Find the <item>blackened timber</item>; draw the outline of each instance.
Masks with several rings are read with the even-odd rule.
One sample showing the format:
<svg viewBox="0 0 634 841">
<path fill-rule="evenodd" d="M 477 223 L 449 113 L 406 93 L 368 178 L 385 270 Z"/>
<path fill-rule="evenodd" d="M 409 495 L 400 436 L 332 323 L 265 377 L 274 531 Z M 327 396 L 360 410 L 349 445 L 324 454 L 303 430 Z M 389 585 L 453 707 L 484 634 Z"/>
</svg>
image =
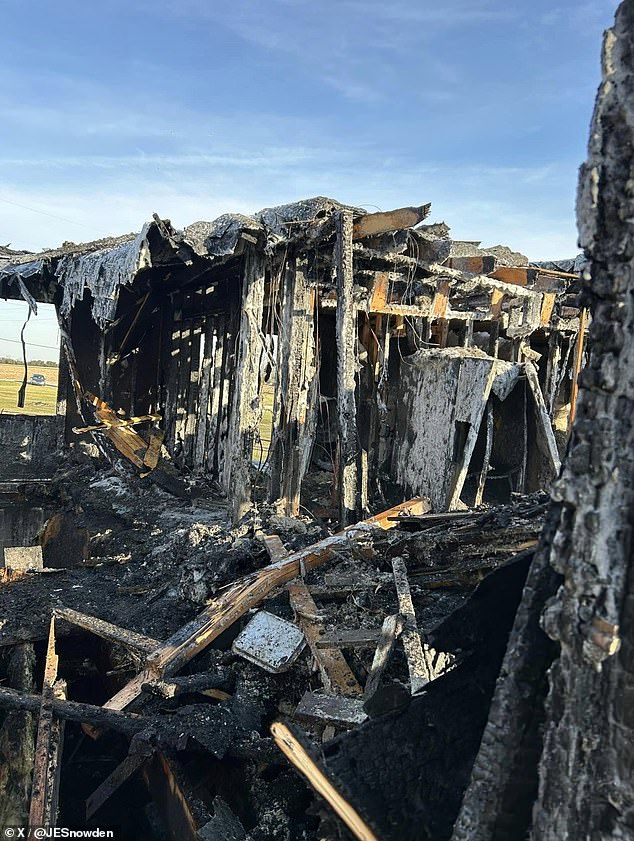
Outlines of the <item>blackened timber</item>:
<svg viewBox="0 0 634 841">
<path fill-rule="evenodd" d="M 316 374 L 314 322 L 314 292 L 307 280 L 305 263 L 292 257 L 287 268 L 281 312 L 278 346 L 279 362 L 275 393 L 274 424 L 272 435 L 270 498 L 284 514 L 295 516 L 299 514 L 301 484 L 309 462 L 314 437 L 316 413 Z"/>
<path fill-rule="evenodd" d="M 411 693 L 414 694 L 428 684 L 433 678 L 432 654 L 428 646 L 424 648 L 418 630 L 405 564 L 402 558 L 393 558 L 392 563 L 400 613 L 404 620 L 401 635 L 407 659 Z"/>
<path fill-rule="evenodd" d="M 297 622 L 303 631 L 306 639 L 320 672 L 324 687 L 329 694 L 353 695 L 358 696 L 362 694 L 362 690 L 341 651 L 337 647 L 321 648 L 316 644 L 325 631 L 319 619 L 319 610 L 304 581 L 298 580 L 288 585 L 288 589 L 291 605 L 297 617 Z"/>
<path fill-rule="evenodd" d="M 59 686 L 56 694 L 55 683 L 57 678 L 58 660 L 55 641 L 55 619 L 51 618 L 46 656 L 34 765 L 29 816 L 29 827 L 48 826 L 55 826 L 57 815 L 57 801 L 63 730 L 62 723 L 54 718 L 53 701 L 55 697 L 65 697 L 65 685 Z"/>
<path fill-rule="evenodd" d="M 242 312 L 235 377 L 236 385 L 234 391 L 228 438 L 229 456 L 226 460 L 229 469 L 225 471 L 225 490 L 231 495 L 234 521 L 238 521 L 251 507 L 251 468 L 253 441 L 261 419 L 262 409 L 259 391 L 260 377 L 260 361 L 263 347 L 262 340 L 262 321 L 264 297 L 265 275 L 263 255 L 249 247 L 246 257 L 243 275 L 242 302 Z"/>
<path fill-rule="evenodd" d="M 352 243 L 353 225 L 352 212 L 343 210 L 337 214 L 335 257 L 337 289 L 336 328 L 337 354 L 337 414 L 339 433 L 338 478 L 340 506 L 340 525 L 344 527 L 357 519 L 359 507 L 357 467 L 358 449 L 356 421 L 357 311 L 353 293 L 353 254 Z"/>
<path fill-rule="evenodd" d="M 129 754 L 99 786 L 88 798 L 86 802 L 86 818 L 89 820 L 114 793 L 135 773 L 142 767 L 151 754 L 151 750 L 146 753 L 131 751 Z"/>
<path fill-rule="evenodd" d="M 370 671 L 364 690 L 364 701 L 369 701 L 374 695 L 379 687 L 382 675 L 387 665 L 397 637 L 402 632 L 404 625 L 404 617 L 398 614 L 385 617 Z"/>
<path fill-rule="evenodd" d="M 61 606 L 54 608 L 54 615 L 60 619 L 97 635 L 109 641 L 126 647 L 143 654 L 154 650 L 160 642 L 154 639 L 120 627 L 108 622 L 72 609 Z"/>
</svg>

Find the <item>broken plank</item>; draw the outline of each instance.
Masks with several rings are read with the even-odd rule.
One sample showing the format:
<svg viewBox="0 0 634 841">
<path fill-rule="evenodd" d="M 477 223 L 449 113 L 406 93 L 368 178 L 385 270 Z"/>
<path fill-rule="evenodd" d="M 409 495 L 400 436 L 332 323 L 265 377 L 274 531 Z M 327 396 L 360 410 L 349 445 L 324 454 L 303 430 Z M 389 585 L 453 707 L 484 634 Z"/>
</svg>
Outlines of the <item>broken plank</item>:
<svg viewBox="0 0 634 841">
<path fill-rule="evenodd" d="M 304 720 L 310 723 L 327 723 L 342 729 L 348 729 L 358 726 L 364 722 L 367 718 L 360 698 L 349 698 L 341 696 L 334 696 L 310 691 L 305 693 L 296 708 L 293 717 L 299 720 Z"/>
<path fill-rule="evenodd" d="M 287 726 L 281 722 L 274 722 L 271 726 L 271 732 L 276 744 L 292 764 L 307 780 L 317 793 L 323 797 L 348 827 L 358 841 L 380 841 L 353 806 L 345 799 Z"/>
<path fill-rule="evenodd" d="M 528 383 L 534 400 L 536 421 L 538 430 L 541 430 L 545 452 L 551 463 L 551 468 L 554 475 L 553 478 L 558 475 L 561 465 L 558 449 L 552 426 L 546 407 L 538 377 L 537 370 L 532 362 L 525 362 L 524 366 Z"/>
<path fill-rule="evenodd" d="M 385 617 L 371 667 L 364 691 L 364 701 L 370 700 L 376 692 L 380 684 L 381 678 L 390 658 L 397 637 L 403 631 L 404 623 L 404 617 L 398 614 Z"/>
<path fill-rule="evenodd" d="M 93 816 L 116 791 L 141 768 L 152 753 L 151 749 L 146 753 L 131 751 L 127 756 L 86 800 L 86 819 L 90 820 Z"/>
<path fill-rule="evenodd" d="M 404 619 L 404 623 L 401 636 L 407 659 L 411 694 L 414 694 L 428 684 L 433 678 L 433 654 L 427 645 L 423 651 L 423 646 L 417 625 L 405 564 L 402 558 L 393 558 L 392 565 L 400 612 Z"/>
<path fill-rule="evenodd" d="M 401 230 L 406 228 L 413 227 L 423 221 L 429 214 L 431 210 L 431 203 L 416 207 L 405 207 L 385 212 L 380 212 L 364 215 L 358 218 L 354 223 L 352 236 L 355 241 L 367 237 L 387 232 Z"/>
<path fill-rule="evenodd" d="M 146 654 L 155 650 L 161 643 L 157 640 L 146 636 L 120 627 L 108 622 L 66 607 L 57 607 L 53 609 L 54 616 L 76 626 L 93 633 L 109 641 L 126 647 L 142 654 Z"/>
<path fill-rule="evenodd" d="M 327 631 L 315 641 L 316 648 L 332 648 L 365 649 L 375 647 L 380 634 L 380 629 L 376 628 L 362 628 L 353 630 L 341 629 L 335 629 L 329 632 Z"/>
<path fill-rule="evenodd" d="M 278 535 L 266 535 L 262 538 L 270 558 L 274 562 L 287 558 L 289 554 L 288 551 L 282 542 Z"/>
<path fill-rule="evenodd" d="M 298 623 L 302 629 L 308 644 L 319 669 L 323 684 L 327 692 L 331 694 L 354 695 L 362 695 L 362 690 L 341 651 L 337 647 L 327 648 L 320 648 L 316 643 L 324 633 L 324 628 L 318 618 L 319 610 L 303 580 L 288 584 L 288 589 L 291 605 L 296 615 Z"/>
<path fill-rule="evenodd" d="M 493 406 L 490 398 L 487 402 L 486 413 L 486 436 L 485 449 L 482 466 L 479 477 L 474 503 L 474 507 L 478 508 L 482 504 L 485 485 L 489 470 L 493 439 Z"/>
<path fill-rule="evenodd" d="M 119 428 L 129 427 L 152 421 L 161 421 L 161 415 L 157 414 L 147 414 L 149 415 L 137 416 L 124 420 L 117 418 L 117 422 L 111 421 L 105 421 L 93 426 L 77 427 L 73 427 L 72 431 L 77 434 L 87 433 L 97 431 L 104 431 L 115 426 Z"/>
<path fill-rule="evenodd" d="M 260 604 L 273 589 L 287 583 L 300 574 L 302 566 L 309 570 L 318 567 L 332 558 L 354 538 L 355 532 L 366 532 L 367 527 L 374 526 L 384 530 L 393 528 L 395 524 L 389 519 L 402 511 L 415 514 L 428 509 L 429 502 L 425 499 L 415 498 L 385 511 L 306 548 L 292 554 L 286 559 L 272 564 L 257 572 L 240 579 L 227 587 L 191 622 L 181 628 L 148 657 L 148 669 L 135 677 L 105 704 L 105 708 L 111 710 L 122 710 L 142 693 L 142 684 L 161 675 L 173 675 L 222 633 L 252 608 Z"/>
</svg>

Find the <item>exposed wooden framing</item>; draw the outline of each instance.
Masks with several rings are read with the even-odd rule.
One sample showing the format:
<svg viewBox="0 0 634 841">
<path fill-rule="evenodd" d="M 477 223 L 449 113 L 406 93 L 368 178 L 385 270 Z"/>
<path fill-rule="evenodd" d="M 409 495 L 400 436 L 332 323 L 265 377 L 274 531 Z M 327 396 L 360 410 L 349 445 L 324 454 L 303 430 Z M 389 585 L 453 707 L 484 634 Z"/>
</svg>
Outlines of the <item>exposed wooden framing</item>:
<svg viewBox="0 0 634 841">
<path fill-rule="evenodd" d="M 285 515 L 295 516 L 299 513 L 301 485 L 307 468 L 314 439 L 316 415 L 316 396 L 315 379 L 317 375 L 314 316 L 315 291 L 307 279 L 305 262 L 290 257 L 286 272 L 280 316 L 280 327 L 278 333 L 278 363 L 271 443 L 269 497 Z"/>
<path fill-rule="evenodd" d="M 483 462 L 478 481 L 474 504 L 474 507 L 479 507 L 482 503 L 484 491 L 489 469 L 493 442 L 493 404 L 489 398 L 486 408 L 486 435 L 485 450 L 483 458 Z"/>
<path fill-rule="evenodd" d="M 58 663 L 55 641 L 55 619 L 51 617 L 46 657 L 37 736 L 29 817 L 29 825 L 31 829 L 42 826 L 55 826 L 57 817 L 59 779 L 63 733 L 63 723 L 54 717 L 53 699 L 65 697 L 65 683 L 59 682 L 56 686 Z"/>
<path fill-rule="evenodd" d="M 544 293 L 542 303 L 540 314 L 540 325 L 543 327 L 547 327 L 550 322 L 554 308 L 556 297 L 556 293 Z"/>
<path fill-rule="evenodd" d="M 319 619 L 319 610 L 306 585 L 303 581 L 299 580 L 289 584 L 288 589 L 291 605 L 295 613 L 297 622 L 303 631 L 320 673 L 324 687 L 329 694 L 337 694 L 355 696 L 362 696 L 362 690 L 339 648 L 334 647 L 330 648 L 317 647 L 317 642 L 323 634 L 325 630 Z"/>
<path fill-rule="evenodd" d="M 186 400 L 185 439 L 185 452 L 188 465 L 192 467 L 196 466 L 196 438 L 197 428 L 201 415 L 199 399 L 200 375 L 200 351 L 202 331 L 202 322 L 200 318 L 195 318 L 191 324 L 191 339 L 189 373 Z"/>
<path fill-rule="evenodd" d="M 207 434 L 206 449 L 207 468 L 211 474 L 220 479 L 220 454 L 226 430 L 222 424 L 226 422 L 228 402 L 228 384 L 225 379 L 225 371 L 224 364 L 228 356 L 227 350 L 229 346 L 230 336 L 225 336 L 226 325 L 231 322 L 225 320 L 224 315 L 215 316 L 213 323 L 214 343 L 214 352 L 210 377 L 210 415 Z"/>
<path fill-rule="evenodd" d="M 431 314 L 432 318 L 444 318 L 447 310 L 449 297 L 450 283 L 447 279 L 440 278 L 437 282 L 437 289 L 432 303 Z"/>
<path fill-rule="evenodd" d="M 579 328 L 575 350 L 574 364 L 573 369 L 571 392 L 571 401 L 568 429 L 571 429 L 576 413 L 576 406 L 578 391 L 578 379 L 582 364 L 587 317 L 588 312 L 587 308 L 583 308 L 580 315 Z"/>
<path fill-rule="evenodd" d="M 535 406 L 535 413 L 538 430 L 541 430 L 544 443 L 543 449 L 550 461 L 553 474 L 556 476 L 559 472 L 561 465 L 559 454 L 552 426 L 546 407 L 539 382 L 537 370 L 531 361 L 524 364 L 527 382 L 533 397 Z"/>
<path fill-rule="evenodd" d="M 384 620 L 370 670 L 363 693 L 364 701 L 373 697 L 379 687 L 382 675 L 389 661 L 390 656 L 395 644 L 396 639 L 403 630 L 404 624 L 403 616 L 396 614 L 387 616 Z"/>
<path fill-rule="evenodd" d="M 369 307 L 370 312 L 382 311 L 387 304 L 389 289 L 389 272 L 382 271 L 376 273 L 374 283 L 370 294 Z"/>
<path fill-rule="evenodd" d="M 343 210 L 336 215 L 336 226 L 337 236 L 335 250 L 335 259 L 337 282 L 336 339 L 337 343 L 337 416 L 339 431 L 338 479 L 340 525 L 344 527 L 357 518 L 359 510 L 357 466 L 358 457 L 356 391 L 357 341 L 357 309 L 354 299 L 352 233 L 353 229 L 352 212 Z"/>
<path fill-rule="evenodd" d="M 242 302 L 242 313 L 235 378 L 239 385 L 234 391 L 228 439 L 229 456 L 226 460 L 227 467 L 224 485 L 232 500 L 233 518 L 236 523 L 251 507 L 251 467 L 253 440 L 261 419 L 262 409 L 259 390 L 260 378 L 260 361 L 263 347 L 261 330 L 265 287 L 264 257 L 252 248 L 248 248 L 243 273 Z"/>
<path fill-rule="evenodd" d="M 204 320 L 203 339 L 203 349 L 199 387 L 198 413 L 195 434 L 193 465 L 197 468 L 205 468 L 206 452 L 208 429 L 211 423 L 210 400 L 214 376 L 213 362 L 214 326 L 214 319 L 208 315 Z"/>
<path fill-rule="evenodd" d="M 178 404 L 178 388 L 181 346 L 180 342 L 181 334 L 182 300 L 182 293 L 174 294 L 173 310 L 173 317 L 169 341 L 169 360 L 165 393 L 165 405 L 166 409 L 165 424 L 166 435 L 165 439 L 170 452 L 174 452 L 176 441 L 176 435 Z"/>
<path fill-rule="evenodd" d="M 120 627 L 111 623 L 66 607 L 55 607 L 53 611 L 54 616 L 95 634 L 108 641 L 125 647 L 143 655 L 155 650 L 160 645 L 160 641 Z"/>
<path fill-rule="evenodd" d="M 426 204 L 418 207 L 405 207 L 390 211 L 367 214 L 357 218 L 352 229 L 352 238 L 356 240 L 383 233 L 413 227 L 421 222 L 430 214 L 431 204 Z M 348 214 L 348 211 L 341 211 Z"/>
<path fill-rule="evenodd" d="M 193 322 L 182 320 L 179 338 L 177 388 L 175 406 L 176 412 L 175 435 L 175 450 L 183 459 L 185 455 L 185 441 L 188 412 L 187 405 L 192 357 L 192 344 Z M 182 304 L 183 309 L 187 308 L 191 299 L 191 293 L 183 293 Z"/>
<path fill-rule="evenodd" d="M 303 568 L 308 570 L 318 567 L 331 559 L 340 548 L 347 545 L 349 540 L 354 540 L 354 534 L 360 527 L 374 526 L 386 530 L 394 527 L 396 523 L 392 518 L 402 512 L 417 514 L 428 509 L 428 501 L 417 498 L 387 510 L 320 542 L 292 554 L 287 559 L 274 563 L 255 573 L 239 580 L 225 589 L 191 622 L 181 628 L 148 657 L 148 668 L 134 678 L 103 706 L 108 710 L 122 710 L 141 694 L 143 684 L 163 675 L 168 676 L 174 674 L 249 610 L 262 602 L 272 590 L 287 583 L 299 575 Z"/>
<path fill-rule="evenodd" d="M 127 757 L 123 760 L 86 800 L 86 817 L 89 821 L 93 816 L 114 793 L 143 766 L 151 754 L 151 751 L 147 753 L 131 751 Z"/>
<path fill-rule="evenodd" d="M 433 654 L 426 646 L 424 650 L 418 629 L 405 564 L 402 558 L 393 558 L 392 563 L 400 613 L 403 617 L 404 621 L 401 637 L 407 658 L 411 693 L 414 694 L 428 684 L 433 678 Z"/>
<path fill-rule="evenodd" d="M 274 722 L 271 726 L 271 732 L 276 744 L 292 764 L 306 779 L 319 795 L 323 797 L 348 827 L 358 841 L 380 841 L 353 806 L 343 797 L 323 771 L 285 724 L 281 722 Z"/>
</svg>

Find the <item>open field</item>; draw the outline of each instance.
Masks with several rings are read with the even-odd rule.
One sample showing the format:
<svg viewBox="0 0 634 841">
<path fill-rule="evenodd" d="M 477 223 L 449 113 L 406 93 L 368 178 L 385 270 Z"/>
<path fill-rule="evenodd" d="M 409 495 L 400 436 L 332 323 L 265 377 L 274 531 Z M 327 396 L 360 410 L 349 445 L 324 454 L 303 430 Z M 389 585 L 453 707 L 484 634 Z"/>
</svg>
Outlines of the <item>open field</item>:
<svg viewBox="0 0 634 841">
<path fill-rule="evenodd" d="M 55 414 L 58 376 L 58 368 L 54 367 L 29 366 L 29 377 L 35 373 L 41 373 L 46 377 L 47 385 L 43 386 L 27 385 L 25 409 L 17 409 L 17 396 L 23 377 L 23 366 L 3 363 L 0 366 L 0 412 L 14 414 L 50 415 Z"/>
</svg>

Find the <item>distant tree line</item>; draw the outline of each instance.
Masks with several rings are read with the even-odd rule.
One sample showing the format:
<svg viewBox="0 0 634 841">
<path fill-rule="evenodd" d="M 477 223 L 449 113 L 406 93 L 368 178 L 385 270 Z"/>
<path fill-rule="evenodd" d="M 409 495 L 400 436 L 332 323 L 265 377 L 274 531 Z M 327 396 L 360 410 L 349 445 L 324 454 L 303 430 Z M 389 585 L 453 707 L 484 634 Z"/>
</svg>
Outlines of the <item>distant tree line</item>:
<svg viewBox="0 0 634 841">
<path fill-rule="evenodd" d="M 32 366 L 45 367 L 58 368 L 58 363 L 54 361 L 46 360 L 29 360 L 28 364 Z M 0 364 L 11 364 L 22 365 L 24 360 L 7 357 L 0 357 Z"/>
</svg>

